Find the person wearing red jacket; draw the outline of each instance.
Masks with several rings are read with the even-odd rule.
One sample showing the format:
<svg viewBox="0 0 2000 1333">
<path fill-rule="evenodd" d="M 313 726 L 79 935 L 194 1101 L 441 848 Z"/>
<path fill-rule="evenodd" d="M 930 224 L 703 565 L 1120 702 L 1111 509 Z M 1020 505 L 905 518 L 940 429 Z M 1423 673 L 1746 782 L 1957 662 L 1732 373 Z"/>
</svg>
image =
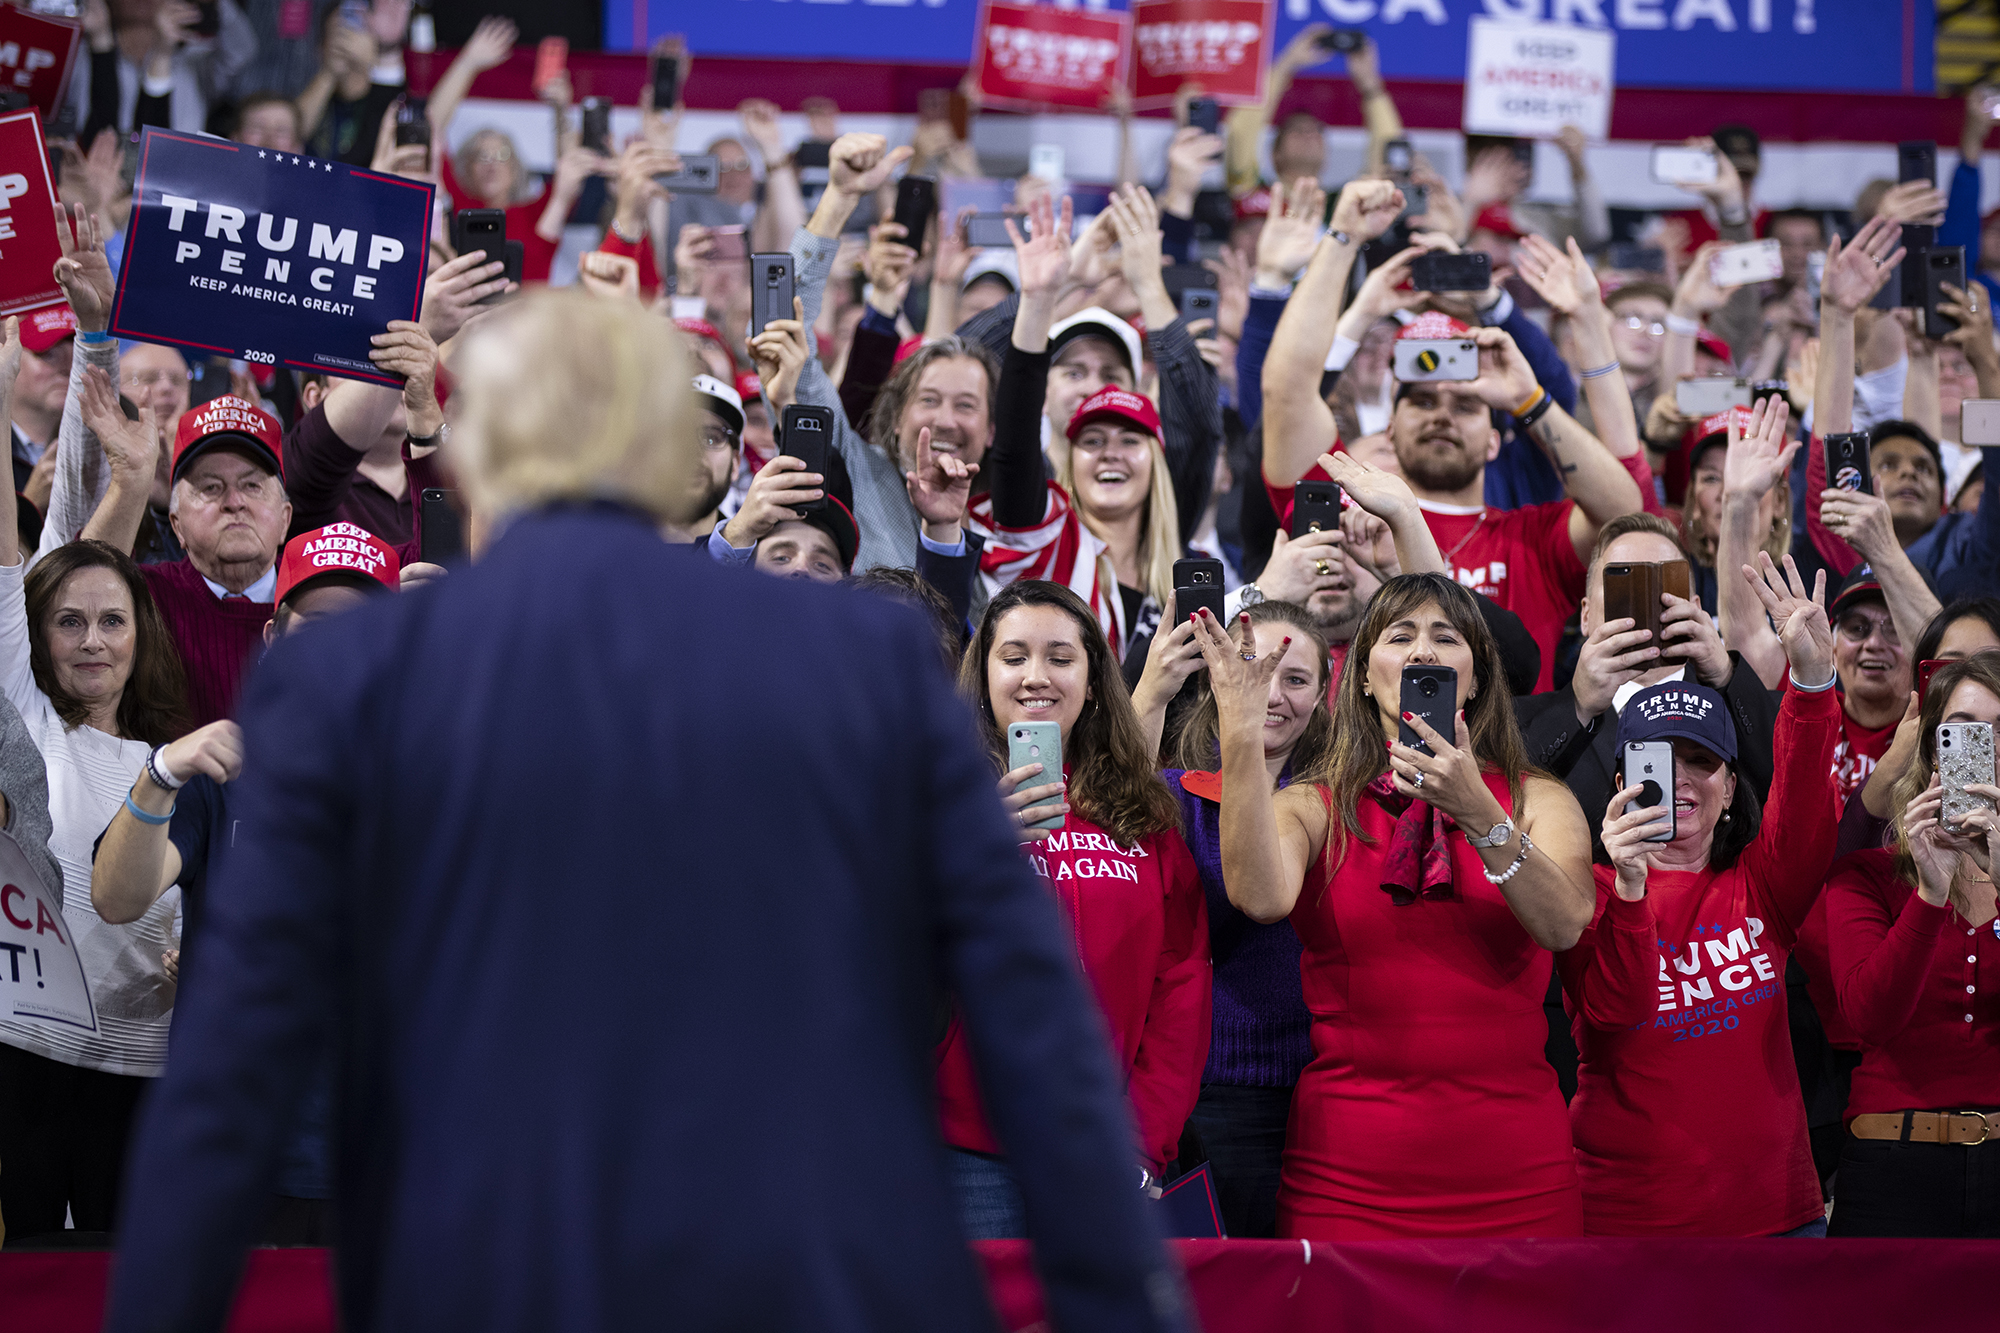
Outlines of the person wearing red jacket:
<svg viewBox="0 0 2000 1333">
<path fill-rule="evenodd" d="M 1862 1061 L 1853 1075 L 1830 1234 L 1835 1236 L 2000 1237 L 2000 1151 L 1989 1129 L 2000 1122 L 2000 998 L 1986 970 L 2000 967 L 2000 930 L 1992 875 L 2000 850 L 2000 822 L 1990 805 L 2000 799 L 2000 787 L 1981 782 L 1966 789 L 1988 803 L 1963 813 L 1955 827 L 1945 822 L 1939 771 L 1939 723 L 2000 723 L 2000 657 L 1989 651 L 1942 667 L 1929 684 L 1920 714 L 1918 754 L 1894 790 L 1901 809 L 1895 850 L 1867 848 L 1835 865 L 1827 891 L 1829 949 L 1841 1010 L 1863 1041 Z"/>
<path fill-rule="evenodd" d="M 1007 728 L 1022 722 L 1058 722 L 1062 734 L 1060 775 L 1029 765 L 1006 772 L 998 789 L 1019 822 L 1023 850 L 1057 899 L 1109 1032 L 1135 1122 L 1134 1188 L 1150 1188 L 1176 1156 L 1183 1128 L 1197 1100 L 1210 1039 L 1211 976 L 1205 900 L 1195 864 L 1180 834 L 1178 808 L 1149 754 L 1112 651 L 1092 612 L 1073 592 L 1049 581 L 1027 580 L 1011 584 L 992 599 L 961 669 L 960 689 L 975 705 L 997 763 L 1008 753 Z M 973 1240 L 1025 1236 L 1025 1206 L 983 1110 L 966 1029 L 954 1011 L 937 1048 L 940 1115 L 965 1231 Z M 1060 827 L 1040 829 L 1050 811 L 1027 807 L 1053 797 L 1062 801 Z"/>
<path fill-rule="evenodd" d="M 1737 733 L 1727 700 L 1699 682 L 1662 682 L 1632 697 L 1619 717 L 1618 754 L 1648 740 L 1673 742 L 1672 804 L 1631 766 L 1603 816 L 1602 841 L 1612 865 L 1596 867 L 1598 912 L 1577 946 L 1557 956 L 1580 1056 L 1578 1091 L 1569 1109 L 1583 1188 L 1585 1234 L 1627 1236 L 1824 1235 L 1823 1204 L 1787 1032 L 1784 967 L 1831 863 L 1838 815 L 1828 772 L 1839 716 L 1823 577 L 1809 596 L 1789 556 L 1784 577 L 1762 552 L 1757 594 L 1779 630 L 1792 677 L 1775 725 L 1773 781 L 1764 818 L 1736 773 Z"/>
</svg>

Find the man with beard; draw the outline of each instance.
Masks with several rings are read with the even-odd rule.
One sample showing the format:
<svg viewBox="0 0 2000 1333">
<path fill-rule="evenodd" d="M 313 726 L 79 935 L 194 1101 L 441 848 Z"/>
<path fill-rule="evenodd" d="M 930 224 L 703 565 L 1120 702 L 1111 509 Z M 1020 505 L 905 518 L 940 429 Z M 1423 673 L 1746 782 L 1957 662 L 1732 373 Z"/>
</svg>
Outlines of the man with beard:
<svg viewBox="0 0 2000 1333">
<path fill-rule="evenodd" d="M 745 421 L 742 399 L 734 388 L 709 375 L 695 375 L 692 382 L 700 412 L 698 466 L 696 473 L 697 517 L 685 526 L 669 526 L 662 531 L 669 540 L 707 547 L 720 558 L 726 553 L 717 549 L 718 544 L 727 545 L 720 506 L 735 482 Z M 816 486 L 820 479 L 816 473 L 799 479 Z M 801 491 L 796 498 L 810 498 L 810 494 Z"/>
</svg>

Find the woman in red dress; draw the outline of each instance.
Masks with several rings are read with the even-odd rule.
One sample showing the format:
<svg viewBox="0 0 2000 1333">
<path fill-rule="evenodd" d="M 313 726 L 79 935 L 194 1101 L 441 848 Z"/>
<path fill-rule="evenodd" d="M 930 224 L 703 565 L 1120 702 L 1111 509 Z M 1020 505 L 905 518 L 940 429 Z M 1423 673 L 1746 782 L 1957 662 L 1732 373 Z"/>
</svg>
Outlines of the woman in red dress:
<svg viewBox="0 0 2000 1333">
<path fill-rule="evenodd" d="M 1552 951 L 1570 947 L 1591 918 L 1590 833 L 1567 788 L 1528 769 L 1499 655 L 1472 595 L 1444 575 L 1402 575 L 1383 584 L 1355 637 L 1336 700 L 1334 745 L 1327 761 L 1273 793 L 1261 755 L 1266 691 L 1278 654 L 1258 658 L 1247 630 L 1233 637 L 1206 616 L 1199 633 L 1220 715 L 1223 786 L 1221 833 L 1224 878 L 1231 902 L 1260 923 L 1289 918 L 1304 944 L 1302 974 L 1314 1055 L 1294 1094 L 1278 1207 L 1279 1235 L 1329 1240 L 1577 1235 L 1582 1209 L 1565 1107 L 1543 1049 Z M 1452 666 L 1458 675 L 1454 740 L 1413 721 L 1425 750 L 1389 741 L 1397 732 L 1402 670 L 1408 665 Z"/>
</svg>

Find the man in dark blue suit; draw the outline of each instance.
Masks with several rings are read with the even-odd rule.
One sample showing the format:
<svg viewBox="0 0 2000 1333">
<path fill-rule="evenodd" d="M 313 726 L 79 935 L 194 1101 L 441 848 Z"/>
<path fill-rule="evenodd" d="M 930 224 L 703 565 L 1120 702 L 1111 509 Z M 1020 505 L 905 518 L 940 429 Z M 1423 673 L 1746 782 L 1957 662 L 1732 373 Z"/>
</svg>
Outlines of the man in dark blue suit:
<svg viewBox="0 0 2000 1333">
<path fill-rule="evenodd" d="M 1048 896 L 1019 855 L 987 761 L 917 617 L 885 601 L 730 569 L 658 537 L 693 493 L 687 376 L 665 372 L 684 352 L 664 320 L 571 291 L 533 296 L 499 317 L 466 347 L 455 453 L 477 509 L 506 523 L 479 563 L 428 589 L 360 608 L 275 646 L 247 692 L 237 845 L 211 897 L 200 970 L 181 999 L 172 1058 L 134 1147 L 109 1329 L 218 1329 L 275 1172 L 280 1136 L 323 1039 L 339 1051 L 337 1280 L 346 1327 L 362 1330 L 993 1329 L 995 1320 L 957 1223 L 934 1113 L 933 1024 L 940 989 L 953 993 L 973 1031 L 987 1107 L 1021 1179 L 1053 1315 L 1066 1329 L 1177 1329 L 1190 1317 L 1140 1199 L 1130 1124 L 1101 1029 Z"/>
</svg>

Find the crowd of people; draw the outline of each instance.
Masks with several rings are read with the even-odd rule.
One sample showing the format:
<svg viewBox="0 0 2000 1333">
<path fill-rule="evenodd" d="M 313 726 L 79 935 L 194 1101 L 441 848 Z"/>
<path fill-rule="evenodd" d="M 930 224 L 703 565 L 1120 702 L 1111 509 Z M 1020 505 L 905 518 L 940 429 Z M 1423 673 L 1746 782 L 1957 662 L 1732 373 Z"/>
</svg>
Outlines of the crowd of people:
<svg viewBox="0 0 2000 1333">
<path fill-rule="evenodd" d="M 454 395 L 468 339 L 508 317 L 504 265 L 450 250 L 452 207 L 502 207 L 532 289 L 579 218 L 602 229 L 577 271 L 588 297 L 665 327 L 662 403 L 693 415 L 699 445 L 659 536 L 693 560 L 889 596 L 918 610 L 974 717 L 1003 803 L 1097 1000 L 1130 1107 L 1136 1188 L 1154 1193 L 1206 1163 L 1228 1235 L 1342 1239 L 1537 1236 L 1996 1236 L 2000 1225 L 1987 1133 L 2000 1097 L 2000 933 L 1992 876 L 2000 835 L 1990 738 L 2000 703 L 2000 499 L 1982 488 L 2000 443 L 1963 442 L 1966 403 L 2000 396 L 2000 218 L 1977 215 L 1987 98 L 1970 93 L 1952 182 L 1874 182 L 1845 210 L 1757 210 L 1758 138 L 1739 125 L 1696 136 L 1718 170 L 1621 240 L 1572 132 L 1573 206 L 1530 202 L 1521 141 L 1472 135 L 1456 186 L 1410 147 L 1367 45 L 1347 58 L 1370 140 L 1359 175 L 1327 182 L 1325 125 L 1280 103 L 1323 30 L 1310 28 L 1276 58 L 1264 104 L 1234 109 L 1218 134 L 1181 123 L 1148 185 L 1142 162 L 1095 194 L 1028 174 L 1013 182 L 1004 246 L 974 247 L 963 210 L 911 235 L 892 218 L 898 179 L 982 174 L 963 125 L 927 112 L 909 145 L 840 128 L 830 102 L 806 107 L 827 179 L 806 184 L 770 102 L 744 103 L 741 136 L 682 143 L 683 108 L 649 105 L 628 144 L 584 147 L 563 78 L 542 90 L 561 128 L 554 172 L 537 186 L 507 134 L 483 129 L 443 152 L 474 77 L 506 59 L 519 33 L 487 19 L 421 103 L 431 142 L 396 144 L 407 0 L 326 7 L 314 30 L 265 47 L 233 0 L 210 37 L 175 0 L 85 0 L 79 136 L 62 148 L 61 304 L 6 321 L 0 360 L 16 483 L 0 506 L 0 785 L 8 831 L 59 899 L 92 992 L 97 1029 L 0 1020 L 0 1208 L 9 1238 L 115 1229 L 137 1107 L 170 1062 L 178 988 L 201 985 L 206 888 L 235 841 L 229 801 L 245 757 L 234 714 L 258 654 L 361 603 L 452 579 L 422 557 L 426 489 L 450 490 L 477 556 L 512 517 L 490 494 L 452 491 Z M 131 197 L 126 147 L 143 124 L 211 132 L 432 181 L 442 200 L 419 320 L 389 323 L 371 355 L 403 388 L 203 361 L 106 333 Z M 1025 1235 L 1029 1210 L 988 1116 L 967 1026 L 947 994 L 933 1016 L 938 1126 L 967 1236 Z M 342 1081 L 331 1049 L 290 1125 L 265 1239 L 325 1243 Z M 1921 228 L 1965 249 L 1967 282 L 1926 312 L 1877 302 Z M 742 241 L 792 259 L 792 316 L 754 324 Z M 1782 276 L 1724 286 L 1710 258 L 1758 237 L 1779 242 Z M 1486 255 L 1484 289 L 1419 290 L 1420 258 Z M 521 363 L 506 388 L 545 420 L 592 385 L 553 383 Z M 1938 749 L 1943 724 L 1984 724 L 1986 769 L 1960 781 Z M 780 426 L 789 407 L 824 409 L 826 449 L 788 454 Z M 658 181 L 698 150 L 720 164 L 714 194 L 670 194 Z M 1686 385 L 1750 380 L 1750 403 L 1688 412 Z M 532 468 L 518 439 L 489 427 L 484 466 Z M 1868 475 L 1837 476 L 1825 443 L 1862 439 Z M 1218 560 L 1212 606 L 1176 566 Z M 1212 315 L 1182 313 L 1187 288 L 1213 292 Z M 1456 345 L 1461 377 L 1434 374 L 1438 346 Z M 1644 568 L 1655 605 L 1624 596 Z"/>
</svg>

